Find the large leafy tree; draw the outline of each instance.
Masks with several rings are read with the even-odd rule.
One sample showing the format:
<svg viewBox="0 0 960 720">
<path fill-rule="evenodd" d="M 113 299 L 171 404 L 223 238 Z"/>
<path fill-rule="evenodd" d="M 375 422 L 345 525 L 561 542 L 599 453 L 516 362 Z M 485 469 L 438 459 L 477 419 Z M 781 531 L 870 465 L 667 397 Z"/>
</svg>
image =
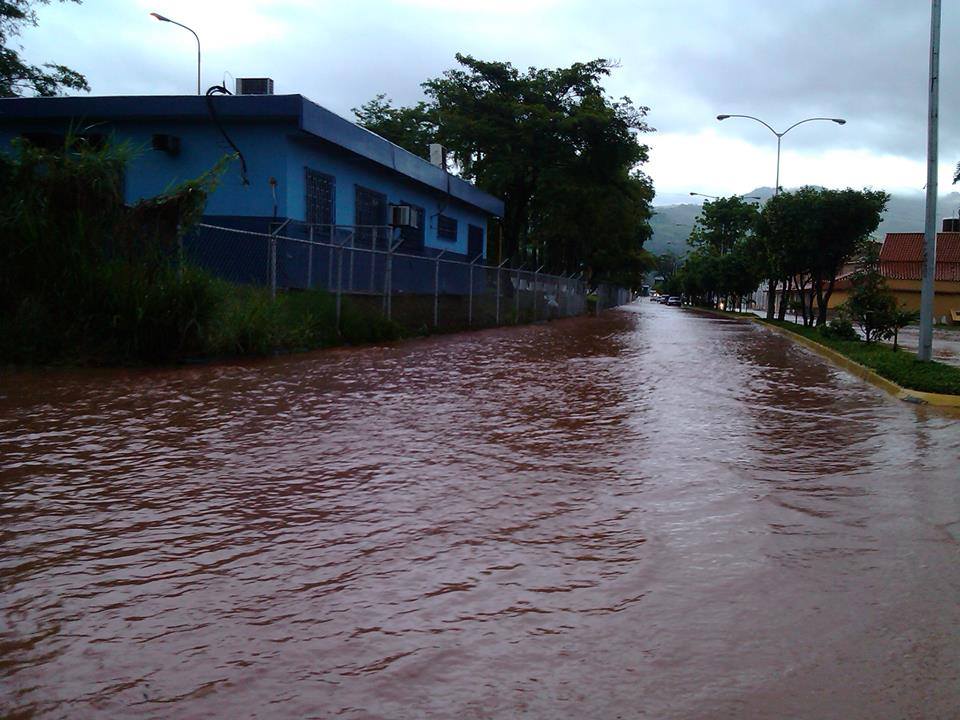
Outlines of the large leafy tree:
<svg viewBox="0 0 960 720">
<path fill-rule="evenodd" d="M 384 94 L 380 94 L 359 108 L 353 108 L 353 112 L 357 118 L 359 124 L 372 130 L 386 139 L 423 158 L 429 158 L 428 147 L 430 143 L 436 142 L 437 133 L 436 112 L 423 101 L 412 107 L 394 107 L 391 100 Z"/>
<path fill-rule="evenodd" d="M 641 250 L 649 234 L 650 202 L 653 196 L 652 182 L 640 170 L 649 150 L 637 138 L 650 130 L 644 120 L 648 108 L 634 105 L 630 98 L 610 99 L 601 83 L 615 65 L 601 59 L 557 69 L 518 69 L 509 63 L 484 61 L 458 53 L 458 67 L 422 84 L 428 100 L 411 108 L 394 108 L 380 96 L 356 111 L 362 125 L 422 156 L 427 142 L 439 142 L 451 151 L 460 175 L 505 201 L 503 228 L 505 251 L 525 263 L 543 265 L 554 271 L 583 271 L 592 277 L 641 283 L 640 274 L 651 266 L 652 258 Z"/>
<path fill-rule="evenodd" d="M 44 96 L 56 95 L 67 89 L 78 90 L 90 90 L 85 77 L 80 73 L 60 64 L 48 63 L 38 66 L 25 62 L 16 48 L 10 46 L 12 39 L 18 36 L 25 25 L 37 26 L 36 5 L 48 4 L 50 0 L 0 0 L 0 97 L 13 97 L 29 94 Z"/>
<path fill-rule="evenodd" d="M 770 279 L 771 303 L 768 307 L 768 317 L 772 317 L 772 301 L 777 281 L 786 290 L 810 288 L 798 294 L 803 300 L 802 311 L 806 321 L 825 325 L 829 302 L 837 278 L 846 262 L 878 226 L 890 196 L 881 191 L 832 190 L 812 187 L 805 187 L 793 192 L 781 193 L 766 203 L 757 225 L 766 276 Z M 781 319 L 787 305 L 781 303 Z"/>
<path fill-rule="evenodd" d="M 758 212 L 757 206 L 744 200 L 738 195 L 705 202 L 688 241 L 694 247 L 705 247 L 721 255 L 733 249 L 736 244 L 751 233 L 755 225 Z"/>
</svg>

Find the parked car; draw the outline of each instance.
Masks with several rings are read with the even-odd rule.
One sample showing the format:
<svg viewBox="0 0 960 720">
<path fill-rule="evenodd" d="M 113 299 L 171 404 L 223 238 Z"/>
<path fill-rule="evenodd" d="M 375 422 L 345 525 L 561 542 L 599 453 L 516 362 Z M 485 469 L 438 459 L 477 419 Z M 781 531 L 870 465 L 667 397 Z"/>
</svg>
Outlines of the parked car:
<svg viewBox="0 0 960 720">
<path fill-rule="evenodd" d="M 681 306 L 682 304 L 681 298 L 676 296 L 671 296 L 667 298 L 666 303 L 669 306 Z"/>
</svg>

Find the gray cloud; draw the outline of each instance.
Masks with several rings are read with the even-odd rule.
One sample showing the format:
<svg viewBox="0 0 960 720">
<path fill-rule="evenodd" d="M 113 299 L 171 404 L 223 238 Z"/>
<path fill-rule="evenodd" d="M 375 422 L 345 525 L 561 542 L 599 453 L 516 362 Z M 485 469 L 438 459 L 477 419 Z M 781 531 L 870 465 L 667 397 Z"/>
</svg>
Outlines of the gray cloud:
<svg viewBox="0 0 960 720">
<path fill-rule="evenodd" d="M 620 60 L 621 66 L 607 84 L 612 95 L 626 95 L 652 108 L 650 122 L 662 132 L 693 133 L 707 127 L 765 148 L 773 140 L 763 128 L 745 121 L 728 121 L 717 127 L 717 112 L 755 114 L 780 129 L 801 118 L 816 115 L 843 116 L 850 122 L 845 128 L 811 123 L 789 136 L 790 149 L 810 152 L 843 147 L 918 159 L 924 156 L 929 5 L 899 0 L 805 0 L 801 2 L 674 0 L 576 2 L 569 0 L 446 2 L 435 0 L 323 3 L 288 0 L 274 3 L 236 2 L 192 4 L 174 0 L 148 7 L 138 0 L 90 0 L 85 4 L 41 7 L 41 26 L 24 34 L 25 53 L 35 62 L 55 59 L 87 73 L 96 94 L 192 92 L 192 37 L 146 17 L 152 8 L 194 25 L 206 44 L 204 84 L 219 82 L 225 69 L 236 75 L 271 75 L 279 92 L 301 92 L 342 115 L 382 91 L 403 104 L 420 98 L 419 83 L 453 65 L 455 51 L 527 65 L 557 66 L 601 56 Z M 941 95 L 943 157 L 960 151 L 960 130 L 953 120 L 960 109 L 956 72 L 958 53 L 948 31 L 959 24 L 960 10 L 948 2 L 944 8 Z"/>
</svg>

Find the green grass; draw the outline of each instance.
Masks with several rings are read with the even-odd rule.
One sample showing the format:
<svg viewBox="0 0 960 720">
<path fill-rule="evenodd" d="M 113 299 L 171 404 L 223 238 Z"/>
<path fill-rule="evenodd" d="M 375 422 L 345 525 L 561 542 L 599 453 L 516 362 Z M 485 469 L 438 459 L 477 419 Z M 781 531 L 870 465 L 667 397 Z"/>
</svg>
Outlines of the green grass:
<svg viewBox="0 0 960 720">
<path fill-rule="evenodd" d="M 817 328 L 805 327 L 788 322 L 762 320 L 791 331 L 826 346 L 875 371 L 883 377 L 905 388 L 926 392 L 960 395 L 960 368 L 934 361 L 924 362 L 917 359 L 913 352 L 902 350 L 894 351 L 891 346 L 877 343 L 869 344 L 861 340 L 853 341 L 836 340 L 823 337 Z"/>
<path fill-rule="evenodd" d="M 281 293 L 273 300 L 266 289 L 232 284 L 193 267 L 167 268 L 147 273 L 142 266 L 111 262 L 91 272 L 87 290 L 70 294 L 70 304 L 42 292 L 24 299 L 11 314 L 0 318 L 0 363 L 19 365 L 107 365 L 160 364 L 227 356 L 261 356 L 343 345 L 355 345 L 399 339 L 403 333 L 400 326 L 383 318 L 378 307 L 368 307 L 344 297 L 338 327 L 334 297 L 321 290 Z"/>
</svg>

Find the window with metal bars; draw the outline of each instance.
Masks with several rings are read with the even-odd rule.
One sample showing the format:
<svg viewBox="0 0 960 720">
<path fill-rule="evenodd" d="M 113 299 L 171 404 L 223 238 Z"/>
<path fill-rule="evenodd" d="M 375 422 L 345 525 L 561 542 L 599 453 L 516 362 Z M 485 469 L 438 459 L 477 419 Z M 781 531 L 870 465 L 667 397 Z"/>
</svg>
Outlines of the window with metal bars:
<svg viewBox="0 0 960 720">
<path fill-rule="evenodd" d="M 335 178 L 330 175 L 313 170 L 305 167 L 305 219 L 307 223 L 316 225 L 314 238 L 330 238 L 332 227 L 335 222 Z"/>
<path fill-rule="evenodd" d="M 484 231 L 482 227 L 468 224 L 468 258 L 471 262 L 478 257 L 483 255 Z"/>
<path fill-rule="evenodd" d="M 355 196 L 355 225 L 357 225 L 356 240 L 370 244 L 376 239 L 378 241 L 386 237 L 383 227 L 387 225 L 388 204 L 386 195 L 382 193 L 357 185 Z"/>
<path fill-rule="evenodd" d="M 457 241 L 457 220 L 441 214 L 437 219 L 437 235 L 440 240 Z"/>
</svg>

